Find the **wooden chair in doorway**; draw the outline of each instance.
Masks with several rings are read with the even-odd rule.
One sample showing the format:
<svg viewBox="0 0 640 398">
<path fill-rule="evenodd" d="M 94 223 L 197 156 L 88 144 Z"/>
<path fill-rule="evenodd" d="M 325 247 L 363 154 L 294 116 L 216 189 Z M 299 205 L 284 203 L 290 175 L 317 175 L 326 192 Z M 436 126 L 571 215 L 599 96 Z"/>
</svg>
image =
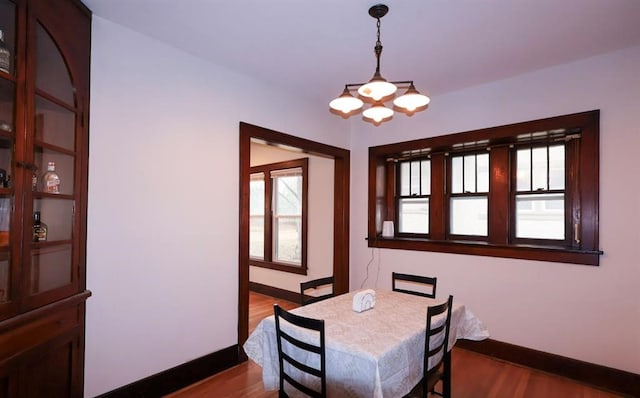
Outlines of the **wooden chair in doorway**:
<svg viewBox="0 0 640 398">
<path fill-rule="evenodd" d="M 334 277 L 330 276 L 300 283 L 300 301 L 301 305 L 306 305 L 329 298 L 334 296 L 335 289 L 334 282 Z M 312 289 L 319 290 L 322 288 L 323 293 L 316 295 L 306 295 L 307 291 Z"/>
</svg>

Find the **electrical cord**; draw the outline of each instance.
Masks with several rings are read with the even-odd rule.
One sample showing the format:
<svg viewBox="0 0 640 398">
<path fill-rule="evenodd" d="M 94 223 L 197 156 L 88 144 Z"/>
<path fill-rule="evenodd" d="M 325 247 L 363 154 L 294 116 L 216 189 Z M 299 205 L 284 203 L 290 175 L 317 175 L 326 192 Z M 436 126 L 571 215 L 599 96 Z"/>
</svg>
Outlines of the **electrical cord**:
<svg viewBox="0 0 640 398">
<path fill-rule="evenodd" d="M 373 240 L 374 244 L 371 248 L 371 256 L 366 266 L 366 274 L 364 279 L 361 284 L 360 289 L 363 289 L 365 284 L 369 277 L 369 270 L 370 266 L 373 262 L 374 258 L 375 244 L 377 241 L 377 235 L 375 235 Z M 377 287 L 379 273 L 380 271 L 380 253 L 378 256 L 378 270 L 376 278 L 376 284 L 375 284 Z"/>
</svg>

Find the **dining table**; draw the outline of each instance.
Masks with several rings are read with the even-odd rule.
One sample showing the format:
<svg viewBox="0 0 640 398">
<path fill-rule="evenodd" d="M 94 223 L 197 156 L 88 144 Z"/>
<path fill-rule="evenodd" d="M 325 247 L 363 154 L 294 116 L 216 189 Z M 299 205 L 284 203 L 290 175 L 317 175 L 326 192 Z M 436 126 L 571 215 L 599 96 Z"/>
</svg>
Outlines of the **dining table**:
<svg viewBox="0 0 640 398">
<path fill-rule="evenodd" d="M 351 397 L 382 398 L 405 396 L 422 379 L 427 307 L 447 301 L 445 297 L 431 298 L 388 290 L 375 289 L 374 294 L 375 300 L 372 308 L 361 312 L 354 311 L 353 300 L 358 291 L 354 291 L 294 309 L 289 312 L 306 317 L 324 320 L 325 328 L 326 374 L 327 396 L 344 398 Z M 244 343 L 243 347 L 248 357 L 262 367 L 262 378 L 265 390 L 277 390 L 279 386 L 279 365 L 274 316 L 272 315 L 262 320 Z M 450 351 L 458 339 L 481 340 L 489 338 L 489 332 L 479 319 L 461 302 L 453 299 L 447 357 L 450 373 Z M 444 315 L 439 321 L 436 317 L 436 326 L 444 321 Z M 436 364 L 428 363 L 429 369 Z"/>
</svg>

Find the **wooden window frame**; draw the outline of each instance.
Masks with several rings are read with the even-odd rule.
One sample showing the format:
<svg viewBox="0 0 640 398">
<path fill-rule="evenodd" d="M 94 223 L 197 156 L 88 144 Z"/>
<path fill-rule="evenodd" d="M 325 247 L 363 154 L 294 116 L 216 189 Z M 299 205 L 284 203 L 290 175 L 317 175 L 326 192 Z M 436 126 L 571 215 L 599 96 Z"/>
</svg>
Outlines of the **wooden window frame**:
<svg viewBox="0 0 640 398">
<path fill-rule="evenodd" d="M 264 255 L 263 259 L 249 257 L 249 265 L 303 275 L 307 275 L 307 237 L 308 215 L 308 158 L 302 158 L 288 161 L 279 162 L 256 166 L 250 168 L 250 174 L 263 173 L 265 184 L 264 213 L 265 217 L 264 222 Z M 289 169 L 302 168 L 302 223 L 301 240 L 302 244 L 301 255 L 301 264 L 297 265 L 273 260 L 273 211 L 272 207 L 273 195 L 273 184 L 271 176 L 272 171 Z"/>
<path fill-rule="evenodd" d="M 489 200 L 489 195 L 490 191 L 486 192 L 478 192 L 477 173 L 477 155 L 486 153 L 487 151 L 471 150 L 473 151 L 462 151 L 451 156 L 445 154 L 446 158 L 446 186 L 444 195 L 445 199 L 445 207 L 444 212 L 446 220 L 445 230 L 447 239 L 458 241 L 466 240 L 471 241 L 479 241 L 486 242 L 489 238 L 488 234 L 489 230 L 490 220 L 487 221 L 487 235 L 475 235 L 453 234 L 451 231 L 451 215 L 452 211 L 451 207 L 452 199 L 457 198 L 487 198 L 487 203 Z M 476 158 L 476 163 L 474 177 L 475 192 L 469 192 L 465 191 L 465 183 L 463 178 L 462 192 L 453 193 L 453 180 L 452 169 L 453 157 L 460 156 L 463 160 L 463 175 L 464 177 L 464 157 L 468 155 L 474 155 Z M 489 162 L 491 157 L 489 153 Z"/>
<path fill-rule="evenodd" d="M 395 220 L 400 220 L 400 203 L 402 199 L 426 199 L 430 206 L 430 189 L 428 194 L 422 194 L 422 178 L 420 178 L 420 194 L 411 194 L 411 183 L 409 180 L 409 195 L 401 195 L 401 167 L 396 167 L 395 175 L 396 195 L 394 199 L 395 201 Z M 427 237 L 430 235 L 411 232 L 402 232 L 397 223 L 397 236 L 410 238 L 415 237 L 419 238 L 422 237 Z M 421 162 L 426 161 L 430 162 L 430 158 L 426 157 L 422 157 L 422 158 L 407 160 L 409 162 L 416 161 Z M 399 165 L 404 162 L 398 162 Z M 411 179 L 410 175 L 408 179 Z M 411 171 L 411 164 L 410 166 L 409 165 Z"/>
<path fill-rule="evenodd" d="M 554 244 L 550 242 L 556 242 L 566 247 L 576 247 L 573 234 L 571 228 L 574 222 L 573 217 L 573 203 L 572 199 L 575 195 L 576 186 L 568 183 L 566 177 L 563 190 L 555 189 L 552 190 L 548 189 L 540 191 L 517 191 L 517 167 L 516 163 L 517 159 L 515 154 L 518 149 L 529 148 L 549 147 L 554 143 L 539 143 L 534 145 L 527 144 L 520 147 L 515 146 L 511 152 L 511 186 L 513 187 L 511 191 L 511 212 L 514 216 L 511 219 L 511 223 L 510 238 L 512 242 L 523 244 L 541 245 Z M 564 211 L 565 225 L 565 240 L 547 240 L 531 238 L 520 238 L 516 237 L 516 199 L 518 195 L 535 194 L 537 193 L 544 194 L 563 193 L 565 205 Z M 565 178 L 570 166 L 574 155 L 578 149 L 576 141 L 570 140 L 566 140 L 565 146 Z M 547 169 L 547 185 L 549 178 Z"/>
<path fill-rule="evenodd" d="M 368 225 L 368 247 L 453 253 L 590 265 L 598 266 L 602 252 L 599 247 L 599 110 L 584 112 L 447 135 L 372 147 L 369 148 Z M 579 134 L 580 139 L 570 140 L 575 147 L 567 157 L 565 174 L 567 178 L 565 189 L 571 192 L 566 208 L 578 223 L 576 228 L 567 228 L 570 244 L 540 241 L 523 243 L 514 239 L 513 220 L 515 213 L 512 191 L 513 181 L 511 159 L 514 145 L 569 140 Z M 448 235 L 448 154 L 466 152 L 490 149 L 489 170 L 489 183 L 488 236 L 486 240 L 461 240 Z M 381 236 L 382 222 L 388 220 L 397 224 L 396 193 L 396 175 L 395 168 L 398 160 L 427 157 L 431 159 L 431 188 L 428 236 L 397 236 L 388 239 Z"/>
</svg>

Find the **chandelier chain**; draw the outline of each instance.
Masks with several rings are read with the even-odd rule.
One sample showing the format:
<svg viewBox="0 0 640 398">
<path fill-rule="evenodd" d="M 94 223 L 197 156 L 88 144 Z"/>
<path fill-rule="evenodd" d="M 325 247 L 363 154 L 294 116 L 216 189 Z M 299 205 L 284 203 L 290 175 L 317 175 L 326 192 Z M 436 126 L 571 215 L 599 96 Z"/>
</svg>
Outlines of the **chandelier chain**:
<svg viewBox="0 0 640 398">
<path fill-rule="evenodd" d="M 380 29 L 381 23 L 380 18 L 376 18 L 377 20 L 377 39 L 376 44 L 374 49 L 375 51 L 376 59 L 377 63 L 376 68 L 376 73 L 380 73 L 380 57 L 383 49 L 382 44 L 380 40 Z"/>
</svg>

